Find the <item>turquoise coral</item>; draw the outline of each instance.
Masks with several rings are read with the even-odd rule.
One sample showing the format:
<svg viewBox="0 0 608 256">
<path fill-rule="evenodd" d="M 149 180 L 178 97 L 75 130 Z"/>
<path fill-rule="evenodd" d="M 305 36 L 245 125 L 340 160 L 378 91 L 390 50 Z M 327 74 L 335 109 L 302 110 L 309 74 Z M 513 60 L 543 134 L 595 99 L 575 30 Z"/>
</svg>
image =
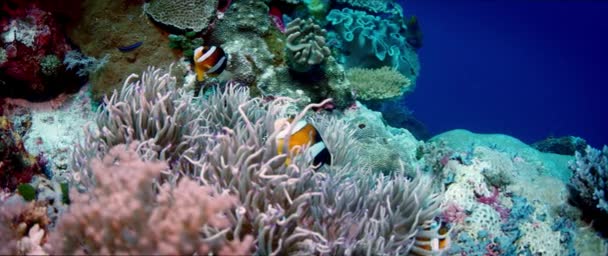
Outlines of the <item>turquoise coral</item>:
<svg viewBox="0 0 608 256">
<path fill-rule="evenodd" d="M 419 69 L 419 64 L 416 55 L 408 44 L 406 39 L 403 35 L 403 25 L 390 19 L 384 19 L 379 16 L 371 15 L 366 12 L 345 8 L 341 10 L 331 10 L 326 19 L 334 26 L 341 39 L 345 41 L 349 47 L 358 51 L 359 55 L 354 54 L 348 58 L 352 66 L 367 65 L 371 67 L 377 67 L 387 65 L 394 67 L 406 75 L 417 76 Z M 375 57 L 377 61 L 372 61 L 369 57 Z"/>
<path fill-rule="evenodd" d="M 399 15 L 402 15 L 402 7 L 393 0 L 337 0 L 338 3 L 348 4 L 349 5 L 357 8 L 361 8 L 371 12 L 378 13 L 387 13 Z"/>
</svg>

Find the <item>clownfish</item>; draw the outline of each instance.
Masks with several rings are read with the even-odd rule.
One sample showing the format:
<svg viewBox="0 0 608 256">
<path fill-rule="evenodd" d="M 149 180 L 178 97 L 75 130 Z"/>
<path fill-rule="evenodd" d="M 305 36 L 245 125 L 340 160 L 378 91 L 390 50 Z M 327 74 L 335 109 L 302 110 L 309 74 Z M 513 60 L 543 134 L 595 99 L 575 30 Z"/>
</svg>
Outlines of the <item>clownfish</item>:
<svg viewBox="0 0 608 256">
<path fill-rule="evenodd" d="M 226 67 L 227 63 L 227 55 L 221 47 L 217 46 L 201 46 L 195 49 L 193 58 L 195 67 L 195 72 L 197 77 L 197 81 L 201 82 L 204 80 L 206 75 L 213 77 L 221 74 Z"/>
<path fill-rule="evenodd" d="M 421 226 L 417 234 L 416 235 L 414 243 L 410 252 L 410 255 L 426 256 L 429 255 L 440 255 L 444 252 L 448 250 L 450 245 L 450 237 L 451 227 L 449 227 L 447 223 L 443 222 L 440 223 L 436 221 L 425 221 Z"/>
<path fill-rule="evenodd" d="M 287 147 L 290 152 L 299 153 L 299 149 L 295 147 L 303 147 L 309 145 L 307 152 L 309 152 L 313 158 L 313 165 L 317 168 L 324 164 L 331 164 L 331 155 L 320 135 L 316 128 L 305 120 L 300 120 L 293 126 Z M 275 129 L 281 131 L 276 135 L 277 148 L 278 154 L 282 154 L 285 144 L 285 139 L 289 130 L 288 126 L 292 121 L 292 119 L 283 118 L 275 121 Z M 288 165 L 291 162 L 288 156 L 285 163 Z"/>
</svg>

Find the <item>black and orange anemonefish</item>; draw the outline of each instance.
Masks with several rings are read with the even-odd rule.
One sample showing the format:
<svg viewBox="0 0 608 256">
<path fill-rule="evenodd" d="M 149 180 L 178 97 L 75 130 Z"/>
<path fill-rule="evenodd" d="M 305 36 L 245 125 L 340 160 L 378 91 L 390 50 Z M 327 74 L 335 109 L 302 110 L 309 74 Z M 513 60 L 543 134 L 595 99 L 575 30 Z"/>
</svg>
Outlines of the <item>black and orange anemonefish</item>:
<svg viewBox="0 0 608 256">
<path fill-rule="evenodd" d="M 208 76 L 212 77 L 217 76 L 223 72 L 226 67 L 228 59 L 226 54 L 222 48 L 218 46 L 201 46 L 195 49 L 193 58 L 194 62 L 197 81 L 201 82 Z"/>
<path fill-rule="evenodd" d="M 440 255 L 444 252 L 448 250 L 450 245 L 450 237 L 451 227 L 449 227 L 447 223 L 432 220 L 428 221 L 425 221 L 421 226 L 417 234 L 416 235 L 414 243 L 410 252 L 410 255 L 420 256 L 435 255 Z"/>
<path fill-rule="evenodd" d="M 299 153 L 301 147 L 309 146 L 307 152 L 312 156 L 314 168 L 317 169 L 324 164 L 331 165 L 331 155 L 319 133 L 316 128 L 305 120 L 298 120 L 293 126 L 291 130 L 291 134 L 288 139 L 287 149 L 294 154 Z M 285 140 L 289 131 L 289 124 L 294 120 L 291 118 L 282 118 L 275 121 L 274 125 L 276 130 L 281 131 L 276 135 L 277 148 L 278 154 L 282 154 L 285 146 Z M 291 158 L 287 157 L 285 164 L 289 164 Z"/>
</svg>

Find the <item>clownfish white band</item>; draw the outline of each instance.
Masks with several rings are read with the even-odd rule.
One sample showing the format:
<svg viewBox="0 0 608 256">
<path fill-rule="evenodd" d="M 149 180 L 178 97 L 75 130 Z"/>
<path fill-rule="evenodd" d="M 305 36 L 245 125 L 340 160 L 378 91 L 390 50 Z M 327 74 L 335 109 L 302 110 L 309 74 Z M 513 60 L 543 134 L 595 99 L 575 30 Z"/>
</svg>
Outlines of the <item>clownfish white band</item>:
<svg viewBox="0 0 608 256">
<path fill-rule="evenodd" d="M 292 129 L 292 131 L 291 135 L 292 135 L 296 133 L 302 129 L 307 125 L 307 121 L 303 120 L 301 120 L 297 122 Z M 284 130 L 283 130 L 277 134 L 276 138 L 279 139 L 285 138 L 289 129 L 288 128 L 284 128 Z"/>
<path fill-rule="evenodd" d="M 212 68 L 207 71 L 209 73 L 213 73 L 215 72 L 222 67 L 223 63 L 226 61 L 226 57 L 224 55 Z"/>
<path fill-rule="evenodd" d="M 202 62 L 209 58 L 215 51 L 217 47 L 216 46 L 212 46 L 211 48 L 195 61 L 201 63 Z M 202 52 L 202 47 L 201 47 L 197 48 L 197 51 L 200 48 Z"/>
<path fill-rule="evenodd" d="M 317 157 L 326 147 L 323 141 L 316 143 L 309 148 L 310 153 L 312 156 L 313 157 Z"/>
</svg>

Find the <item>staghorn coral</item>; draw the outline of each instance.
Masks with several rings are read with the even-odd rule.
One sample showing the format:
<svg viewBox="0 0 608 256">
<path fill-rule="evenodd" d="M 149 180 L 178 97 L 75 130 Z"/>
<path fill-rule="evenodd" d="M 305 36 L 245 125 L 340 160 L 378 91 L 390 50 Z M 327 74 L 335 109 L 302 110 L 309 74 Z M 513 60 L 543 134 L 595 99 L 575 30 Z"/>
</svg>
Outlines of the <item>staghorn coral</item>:
<svg viewBox="0 0 608 256">
<path fill-rule="evenodd" d="M 413 90 L 413 86 L 410 80 L 395 69 L 390 67 L 385 66 L 377 69 L 354 68 L 348 69 L 347 76 L 351 83 L 353 91 L 355 91 L 356 97 L 362 100 L 383 100 L 400 97 L 405 93 Z"/>
<path fill-rule="evenodd" d="M 209 187 L 203 187 L 186 177 L 177 182 L 176 176 L 161 185 L 154 181 L 169 166 L 164 162 L 143 162 L 135 151 L 137 143 L 129 145 L 116 145 L 101 159 L 92 159 L 90 163 L 97 184 L 89 192 L 80 194 L 73 188 L 70 195 L 72 201 L 69 211 L 61 217 L 55 232 L 50 235 L 47 248 L 57 254 L 124 254 L 206 254 L 212 252 L 218 253 L 247 254 L 252 244 L 252 237 L 246 237 L 241 241 L 235 238 L 228 246 L 222 230 L 230 227 L 232 223 L 221 214 L 238 204 L 236 198 L 223 194 L 217 194 Z"/>
<path fill-rule="evenodd" d="M 144 4 L 144 11 L 154 20 L 159 23 L 185 31 L 190 30 L 196 32 L 202 31 L 208 28 L 215 18 L 218 4 L 218 0 L 187 0 L 183 1 L 167 0 L 154 0 Z"/>
<path fill-rule="evenodd" d="M 326 30 L 322 29 L 319 25 L 315 24 L 312 18 L 305 20 L 298 18 L 288 23 L 286 30 L 287 40 L 286 48 L 290 66 L 294 70 L 302 72 L 309 70 L 314 65 L 322 63 L 331 53 L 330 49 L 326 45 Z"/>
</svg>

